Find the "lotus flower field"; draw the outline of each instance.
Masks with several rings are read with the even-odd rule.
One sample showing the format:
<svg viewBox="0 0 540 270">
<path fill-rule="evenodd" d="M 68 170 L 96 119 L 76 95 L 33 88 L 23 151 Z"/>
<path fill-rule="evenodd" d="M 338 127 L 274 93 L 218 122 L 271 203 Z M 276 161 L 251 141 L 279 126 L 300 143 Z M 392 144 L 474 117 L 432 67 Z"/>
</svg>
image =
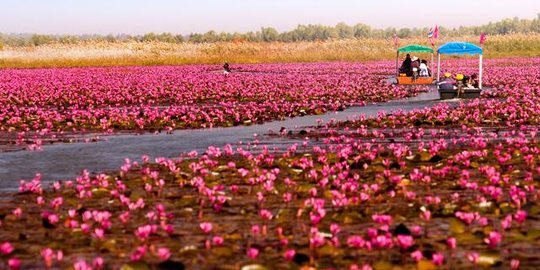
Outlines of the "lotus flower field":
<svg viewBox="0 0 540 270">
<path fill-rule="evenodd" d="M 341 109 L 350 106 L 410 96 L 423 89 L 417 88 L 409 89 L 390 85 L 385 74 L 391 73 L 392 67 L 386 63 L 356 64 L 338 63 L 259 65 L 235 65 L 235 73 L 224 74 L 214 66 L 117 67 L 109 68 L 23 69 L 2 70 L 0 74 L 0 137 L 5 144 L 25 145 L 30 149 L 39 149 L 44 142 L 71 141 L 65 138 L 75 134 L 154 131 L 170 131 L 176 129 L 223 127 L 249 124 L 309 114 L 320 114 Z"/>
<path fill-rule="evenodd" d="M 73 179 L 45 184 L 38 173 L 34 179 L 21 180 L 18 192 L 4 195 L 0 203 L 0 269 L 375 269 L 539 269 L 540 231 L 540 58 L 489 59 L 486 64 L 485 83 L 492 88 L 480 98 L 453 106 L 443 102 L 433 107 L 406 112 L 398 111 L 371 118 L 362 117 L 348 122 L 315 123 L 303 132 L 283 132 L 271 135 L 300 140 L 296 144 L 277 150 L 258 144 L 210 146 L 205 153 L 190 152 L 177 159 L 141 157 L 141 162 L 126 159 L 114 173 L 86 172 Z M 393 61 L 360 64 L 334 63 L 270 65 L 241 65 L 241 72 L 224 75 L 214 71 L 210 66 L 97 68 L 10 70 L 0 72 L 1 131 L 6 134 L 41 137 L 73 132 L 151 131 L 241 125 L 307 114 L 317 114 L 374 101 L 379 102 L 412 95 L 428 89 L 392 86 L 385 78 L 394 71 Z M 450 72 L 475 73 L 473 60 L 452 60 L 442 68 Z"/>
</svg>

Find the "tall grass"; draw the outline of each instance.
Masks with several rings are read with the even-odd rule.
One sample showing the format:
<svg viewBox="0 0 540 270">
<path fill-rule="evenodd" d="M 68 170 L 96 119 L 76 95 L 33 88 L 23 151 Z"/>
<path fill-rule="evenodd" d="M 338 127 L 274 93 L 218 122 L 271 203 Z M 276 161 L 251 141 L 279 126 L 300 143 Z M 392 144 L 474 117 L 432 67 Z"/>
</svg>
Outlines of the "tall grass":
<svg viewBox="0 0 540 270">
<path fill-rule="evenodd" d="M 83 42 L 73 45 L 53 44 L 31 47 L 13 47 L 5 46 L 0 49 L 0 67 L 63 67 L 86 66 L 149 65 L 204 64 L 217 64 L 227 61 L 233 63 L 311 62 L 322 61 L 359 61 L 389 59 L 395 58 L 395 48 L 390 40 L 378 39 L 348 39 L 346 40 L 334 40 L 321 42 L 269 43 L 238 42 L 206 43 L 199 44 L 189 43 L 177 44 L 158 42 Z M 485 46 L 485 57 L 540 56 L 540 35 L 515 34 L 502 36 L 489 36 Z M 429 46 L 427 39 L 414 38 L 401 40 L 400 45 L 414 43 L 423 44 Z M 478 37 L 466 36 L 467 37 L 451 39 L 478 43 Z M 438 45 L 451 40 L 445 39 L 439 39 Z"/>
</svg>

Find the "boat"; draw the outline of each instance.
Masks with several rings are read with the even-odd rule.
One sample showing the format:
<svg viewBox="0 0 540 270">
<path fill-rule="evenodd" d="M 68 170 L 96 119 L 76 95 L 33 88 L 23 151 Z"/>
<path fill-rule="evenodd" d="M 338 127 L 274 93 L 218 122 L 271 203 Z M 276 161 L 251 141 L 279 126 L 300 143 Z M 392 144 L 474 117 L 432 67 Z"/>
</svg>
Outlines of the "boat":
<svg viewBox="0 0 540 270">
<path fill-rule="evenodd" d="M 448 42 L 439 47 L 437 51 L 437 82 L 440 82 L 441 59 L 441 55 L 479 55 L 479 67 L 478 84 L 478 88 L 471 88 L 453 87 L 457 89 L 441 89 L 439 84 L 437 84 L 437 88 L 441 99 L 449 99 L 460 98 L 467 99 L 476 98 L 480 97 L 482 90 L 482 83 L 483 61 L 483 49 L 471 43 L 463 42 Z M 460 93 L 458 97 L 458 89 Z"/>
<path fill-rule="evenodd" d="M 399 74 L 399 59 L 400 53 L 431 53 L 431 63 L 433 63 L 433 58 L 434 50 L 428 47 L 416 44 L 412 44 L 397 49 L 396 62 L 396 83 L 400 85 L 426 85 L 433 84 L 434 80 L 433 76 L 429 77 L 423 77 L 415 76 L 417 77 L 410 76 L 406 76 L 406 74 Z"/>
</svg>

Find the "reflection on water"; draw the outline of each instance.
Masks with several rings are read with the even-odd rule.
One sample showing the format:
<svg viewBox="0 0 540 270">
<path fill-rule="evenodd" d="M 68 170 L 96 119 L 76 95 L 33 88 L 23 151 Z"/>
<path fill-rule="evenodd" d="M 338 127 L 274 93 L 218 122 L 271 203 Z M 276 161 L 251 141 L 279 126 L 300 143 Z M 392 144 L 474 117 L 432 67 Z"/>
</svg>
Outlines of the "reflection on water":
<svg viewBox="0 0 540 270">
<path fill-rule="evenodd" d="M 361 115 L 368 117 L 375 116 L 382 112 L 389 112 L 397 110 L 409 111 L 415 109 L 433 106 L 439 102 L 437 92 L 420 93 L 417 97 L 375 104 L 371 104 L 361 107 L 352 107 L 343 111 L 327 113 L 323 115 L 299 117 L 257 125 L 194 130 L 184 130 L 176 131 L 172 134 L 119 135 L 109 137 L 107 141 L 85 144 L 60 144 L 45 146 L 43 151 L 37 152 L 21 151 L 4 153 L 0 154 L 0 190 L 16 189 L 20 179 L 30 179 L 37 173 L 42 173 L 44 182 L 73 179 L 85 168 L 92 172 L 115 170 L 122 164 L 125 157 L 134 160 L 140 160 L 141 155 L 146 154 L 152 158 L 159 157 L 173 158 L 192 150 L 203 152 L 211 145 L 222 146 L 228 143 L 234 144 L 241 141 L 244 148 L 248 147 L 248 143 L 254 141 L 254 134 L 265 135 L 269 130 L 278 131 L 283 127 L 289 130 L 299 129 L 306 126 L 315 126 L 319 120 L 326 122 L 333 120 L 339 121 L 352 119 Z M 278 138 L 263 137 L 262 141 L 275 147 L 284 146 L 295 142 Z"/>
</svg>

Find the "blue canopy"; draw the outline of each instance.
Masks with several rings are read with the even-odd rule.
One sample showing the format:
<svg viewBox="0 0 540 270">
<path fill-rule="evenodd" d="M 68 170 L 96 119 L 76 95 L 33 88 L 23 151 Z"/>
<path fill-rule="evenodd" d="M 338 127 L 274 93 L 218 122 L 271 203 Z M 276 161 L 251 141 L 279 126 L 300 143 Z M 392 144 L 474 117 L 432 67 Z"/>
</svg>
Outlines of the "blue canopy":
<svg viewBox="0 0 540 270">
<path fill-rule="evenodd" d="M 483 49 L 473 44 L 465 42 L 449 42 L 439 47 L 437 51 L 440 54 L 469 54 L 473 55 L 478 54 L 482 55 L 483 53 Z"/>
</svg>

